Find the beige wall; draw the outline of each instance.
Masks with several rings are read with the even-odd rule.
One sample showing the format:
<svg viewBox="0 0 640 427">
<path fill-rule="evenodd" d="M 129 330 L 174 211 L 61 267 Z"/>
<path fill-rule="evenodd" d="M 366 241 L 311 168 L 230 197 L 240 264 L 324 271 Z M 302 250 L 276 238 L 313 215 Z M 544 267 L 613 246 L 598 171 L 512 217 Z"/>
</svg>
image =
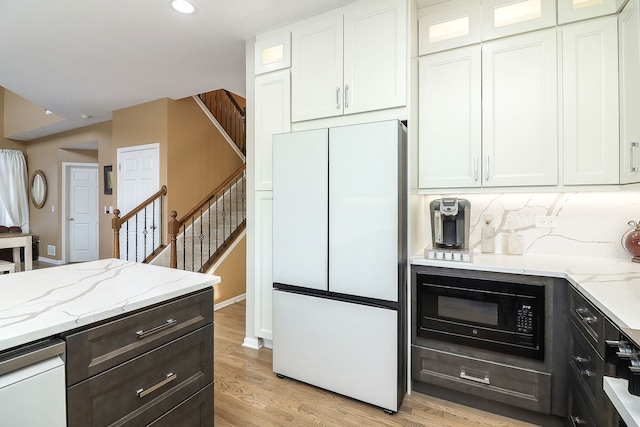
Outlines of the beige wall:
<svg viewBox="0 0 640 427">
<path fill-rule="evenodd" d="M 204 198 L 217 186 L 221 183 L 234 171 L 242 165 L 242 161 L 216 128 L 206 116 L 193 98 L 189 97 L 175 101 L 169 101 L 169 122 L 168 169 L 168 182 L 172 184 L 168 187 L 167 202 L 170 211 L 175 210 L 178 214 L 178 220 Z"/>
<path fill-rule="evenodd" d="M 246 238 L 243 236 L 237 245 L 223 262 L 213 273 L 221 277 L 221 283 L 214 287 L 214 304 L 219 303 L 246 293 Z"/>
<path fill-rule="evenodd" d="M 62 164 L 66 162 L 85 163 L 99 163 L 99 206 L 112 205 L 112 196 L 104 195 L 102 189 L 102 160 L 99 152 L 109 152 L 111 145 L 111 122 L 104 122 L 82 128 L 30 141 L 27 145 L 27 164 L 30 180 L 36 170 L 43 170 L 47 181 L 48 191 L 46 203 L 41 209 L 36 209 L 30 202 L 30 231 L 40 237 L 40 256 L 51 259 L 62 260 L 62 220 L 61 216 L 62 208 Z M 112 255 L 106 251 L 112 236 L 110 225 L 112 217 L 99 210 L 99 229 L 100 257 L 104 258 Z M 97 142 L 98 150 L 78 150 L 70 147 L 90 142 Z M 47 245 L 54 245 L 56 249 L 56 256 L 47 255 Z"/>
<path fill-rule="evenodd" d="M 5 111 L 5 126 L 3 132 L 4 137 L 10 137 L 31 130 L 62 121 L 63 118 L 55 114 L 46 114 L 44 108 L 10 91 L 5 89 L 4 99 Z"/>
<path fill-rule="evenodd" d="M 5 89 L 0 86 L 0 149 L 11 149 L 20 150 L 26 153 L 26 143 L 19 141 L 14 141 L 4 138 L 5 130 L 4 132 L 5 122 L 5 109 L 4 105 L 5 93 Z"/>
</svg>

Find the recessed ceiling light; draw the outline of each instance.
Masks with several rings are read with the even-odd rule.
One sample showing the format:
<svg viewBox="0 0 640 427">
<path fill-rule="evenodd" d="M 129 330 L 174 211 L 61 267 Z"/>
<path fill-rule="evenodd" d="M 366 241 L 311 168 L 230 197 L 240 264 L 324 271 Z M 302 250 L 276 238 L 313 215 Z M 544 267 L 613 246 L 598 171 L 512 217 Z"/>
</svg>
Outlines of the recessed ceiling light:
<svg viewBox="0 0 640 427">
<path fill-rule="evenodd" d="M 188 14 L 193 14 L 197 11 L 195 7 L 192 3 L 187 0 L 171 0 L 171 2 L 170 3 L 173 9 L 181 13 Z"/>
</svg>

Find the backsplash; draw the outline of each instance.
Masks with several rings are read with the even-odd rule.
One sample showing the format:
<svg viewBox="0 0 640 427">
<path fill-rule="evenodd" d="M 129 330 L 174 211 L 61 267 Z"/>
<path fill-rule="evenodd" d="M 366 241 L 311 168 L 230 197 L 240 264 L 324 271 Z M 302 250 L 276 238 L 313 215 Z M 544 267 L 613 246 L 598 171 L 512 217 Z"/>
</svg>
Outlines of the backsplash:
<svg viewBox="0 0 640 427">
<path fill-rule="evenodd" d="M 502 235 L 507 229 L 507 222 L 512 220 L 517 222 L 516 231 L 523 236 L 525 253 L 554 255 L 566 255 L 623 258 L 630 257 L 621 246 L 621 237 L 630 227 L 626 224 L 631 220 L 640 221 L 640 191 L 622 191 L 618 192 L 538 193 L 468 194 L 457 196 L 471 201 L 470 244 L 476 252 L 480 251 L 481 228 L 484 223 L 483 216 L 488 214 L 493 216 L 493 224 L 496 228 L 496 252 L 500 252 Z M 535 228 L 535 216 L 557 216 L 557 228 Z M 431 234 L 427 209 L 426 241 L 431 245 Z M 442 196 L 425 196 L 425 207 L 433 200 Z"/>
</svg>

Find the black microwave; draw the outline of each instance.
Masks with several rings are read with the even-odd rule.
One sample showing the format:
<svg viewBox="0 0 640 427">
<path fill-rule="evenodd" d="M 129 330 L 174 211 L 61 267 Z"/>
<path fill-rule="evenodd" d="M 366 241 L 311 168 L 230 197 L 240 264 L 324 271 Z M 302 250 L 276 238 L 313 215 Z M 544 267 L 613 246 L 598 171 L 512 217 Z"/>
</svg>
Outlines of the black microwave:
<svg viewBox="0 0 640 427">
<path fill-rule="evenodd" d="M 461 277 L 438 276 L 418 273 L 417 277 L 417 335 L 421 337 L 457 343 L 513 355 L 544 360 L 545 287 L 541 284 L 525 284 Z"/>
</svg>

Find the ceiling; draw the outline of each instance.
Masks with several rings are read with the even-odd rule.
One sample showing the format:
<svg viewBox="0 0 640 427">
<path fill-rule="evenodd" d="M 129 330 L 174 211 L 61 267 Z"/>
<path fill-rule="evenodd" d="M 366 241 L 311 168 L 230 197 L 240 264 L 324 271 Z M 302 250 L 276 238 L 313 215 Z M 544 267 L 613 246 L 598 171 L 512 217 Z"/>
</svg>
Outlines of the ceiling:
<svg viewBox="0 0 640 427">
<path fill-rule="evenodd" d="M 347 4 L 354 0 L 192 0 L 197 9 L 196 15 L 183 15 L 173 10 L 167 0 L 0 0 L 0 85 L 65 119 L 58 123 L 21 134 L 14 139 L 28 140 L 112 119 L 112 111 L 165 97 L 177 99 L 220 88 L 245 96 L 245 41 L 256 35 Z"/>
</svg>

